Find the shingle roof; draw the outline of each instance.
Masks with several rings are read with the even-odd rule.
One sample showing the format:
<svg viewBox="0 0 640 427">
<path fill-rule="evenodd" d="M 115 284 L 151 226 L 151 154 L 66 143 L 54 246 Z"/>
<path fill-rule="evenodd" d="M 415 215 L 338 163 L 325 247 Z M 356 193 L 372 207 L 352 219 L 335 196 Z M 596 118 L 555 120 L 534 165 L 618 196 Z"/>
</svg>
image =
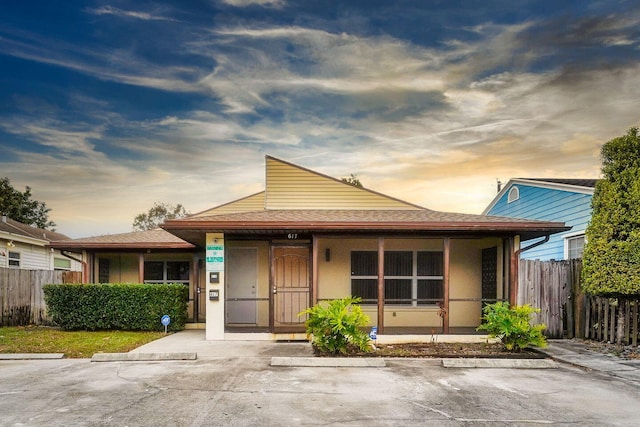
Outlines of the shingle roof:
<svg viewBox="0 0 640 427">
<path fill-rule="evenodd" d="M 201 245 L 205 232 L 216 232 L 244 234 L 255 234 L 293 231 L 298 232 L 328 233 L 337 232 L 346 233 L 381 232 L 397 234 L 438 234 L 464 234 L 468 235 L 507 234 L 520 234 L 524 240 L 568 230 L 564 223 L 491 216 L 441 212 L 425 209 L 416 210 L 266 210 L 165 221 L 164 228 L 186 240 Z"/>
<path fill-rule="evenodd" d="M 49 230 L 30 226 L 4 216 L 0 222 L 0 232 L 10 233 L 15 235 L 49 241 L 70 239 L 66 235 Z"/>
<path fill-rule="evenodd" d="M 584 187 L 594 188 L 599 179 L 578 179 L 556 178 L 518 178 L 521 179 L 534 181 L 545 182 L 577 186 Z"/>
<path fill-rule="evenodd" d="M 66 241 L 52 242 L 51 247 L 62 249 L 82 248 L 89 249 L 113 249 L 117 248 L 128 249 L 143 249 L 147 248 L 162 249 L 190 249 L 195 246 L 166 231 L 161 229 L 155 229 L 153 230 L 141 231 L 75 239 Z"/>
</svg>

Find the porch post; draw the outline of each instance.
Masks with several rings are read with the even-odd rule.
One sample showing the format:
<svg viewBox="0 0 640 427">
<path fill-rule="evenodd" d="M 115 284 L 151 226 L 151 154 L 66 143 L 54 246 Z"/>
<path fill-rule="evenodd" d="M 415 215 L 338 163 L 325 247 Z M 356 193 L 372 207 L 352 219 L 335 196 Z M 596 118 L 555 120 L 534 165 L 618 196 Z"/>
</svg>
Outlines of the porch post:
<svg viewBox="0 0 640 427">
<path fill-rule="evenodd" d="M 385 293 L 384 270 L 384 238 L 379 236 L 378 241 L 378 290 L 377 323 L 377 332 L 380 334 L 384 334 L 384 315 Z"/>
<path fill-rule="evenodd" d="M 518 263 L 519 253 L 516 249 L 515 237 L 509 239 L 510 268 L 509 271 L 509 302 L 511 306 L 517 305 L 518 293 Z"/>
<path fill-rule="evenodd" d="M 450 294 L 450 238 L 444 238 L 443 245 L 443 262 L 444 266 L 443 275 L 443 284 L 444 288 L 443 297 L 443 334 L 449 334 Z"/>
<path fill-rule="evenodd" d="M 316 236 L 312 234 L 312 265 L 311 298 L 311 306 L 317 304 L 318 300 L 318 272 L 319 268 L 318 263 L 318 240 Z"/>
<path fill-rule="evenodd" d="M 138 283 L 144 283 L 144 253 L 139 253 L 138 256 Z"/>
</svg>

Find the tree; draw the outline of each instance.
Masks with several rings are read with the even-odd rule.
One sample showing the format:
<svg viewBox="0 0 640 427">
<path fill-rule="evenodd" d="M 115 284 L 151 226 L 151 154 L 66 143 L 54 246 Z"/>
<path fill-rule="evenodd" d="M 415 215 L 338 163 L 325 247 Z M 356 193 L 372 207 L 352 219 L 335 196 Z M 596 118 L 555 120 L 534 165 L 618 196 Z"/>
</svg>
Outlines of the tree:
<svg viewBox="0 0 640 427">
<path fill-rule="evenodd" d="M 603 179 L 597 183 L 592 200 L 592 219 L 586 231 L 586 242 L 583 258 L 583 289 L 590 294 L 616 298 L 621 298 L 640 295 L 640 136 L 637 128 L 631 128 L 626 135 L 612 139 L 603 146 L 601 152 Z M 623 325 L 619 321 L 617 335 L 620 343 L 622 339 Z M 622 312 L 622 303 L 618 309 Z M 621 314 L 620 319 L 625 319 Z"/>
<path fill-rule="evenodd" d="M 5 177 L 0 180 L 0 213 L 18 222 L 43 229 L 48 229 L 55 232 L 55 223 L 49 220 L 48 213 L 52 210 L 46 207 L 46 203 L 31 199 L 31 188 L 27 185 L 24 192 L 15 189 L 11 186 L 9 178 Z"/>
<path fill-rule="evenodd" d="M 136 216 L 133 223 L 133 227 L 134 231 L 140 231 L 149 230 L 157 228 L 166 220 L 181 218 L 190 215 L 181 204 L 173 205 L 159 202 L 155 202 L 153 207 L 146 213 L 142 213 Z"/>
<path fill-rule="evenodd" d="M 362 188 L 363 186 L 359 179 L 358 179 L 357 175 L 351 173 L 349 177 L 342 177 L 341 180 L 343 182 L 353 186 Z"/>
</svg>

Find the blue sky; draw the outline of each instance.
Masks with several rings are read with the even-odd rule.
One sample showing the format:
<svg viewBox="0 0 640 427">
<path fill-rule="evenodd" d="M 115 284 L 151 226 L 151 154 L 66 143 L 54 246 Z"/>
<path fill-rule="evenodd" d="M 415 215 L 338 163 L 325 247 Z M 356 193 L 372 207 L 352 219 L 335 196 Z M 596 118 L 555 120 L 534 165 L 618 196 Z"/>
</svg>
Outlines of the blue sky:
<svg viewBox="0 0 640 427">
<path fill-rule="evenodd" d="M 8 177 L 17 190 L 29 184 L 35 199 L 46 202 L 58 231 L 73 237 L 129 232 L 135 215 L 148 210 L 157 201 L 182 204 L 192 213 L 260 191 L 264 186 L 264 156 L 268 154 L 335 177 L 356 174 L 366 187 L 436 210 L 481 213 L 495 194 L 496 178 L 535 177 L 598 178 L 600 145 L 640 123 L 640 9 L 637 1 L 344 1 L 230 0 L 146 2 L 132 1 L 6 2 L 0 18 L 0 174 Z"/>
</svg>

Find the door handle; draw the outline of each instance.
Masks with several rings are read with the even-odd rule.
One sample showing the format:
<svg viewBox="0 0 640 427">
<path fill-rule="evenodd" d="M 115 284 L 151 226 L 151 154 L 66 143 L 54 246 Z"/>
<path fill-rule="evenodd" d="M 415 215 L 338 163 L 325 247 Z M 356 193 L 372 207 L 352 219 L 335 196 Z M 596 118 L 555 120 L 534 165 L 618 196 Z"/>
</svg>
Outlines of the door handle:
<svg viewBox="0 0 640 427">
<path fill-rule="evenodd" d="M 274 286 L 272 292 L 273 294 L 277 294 L 277 288 L 278 287 Z"/>
</svg>

